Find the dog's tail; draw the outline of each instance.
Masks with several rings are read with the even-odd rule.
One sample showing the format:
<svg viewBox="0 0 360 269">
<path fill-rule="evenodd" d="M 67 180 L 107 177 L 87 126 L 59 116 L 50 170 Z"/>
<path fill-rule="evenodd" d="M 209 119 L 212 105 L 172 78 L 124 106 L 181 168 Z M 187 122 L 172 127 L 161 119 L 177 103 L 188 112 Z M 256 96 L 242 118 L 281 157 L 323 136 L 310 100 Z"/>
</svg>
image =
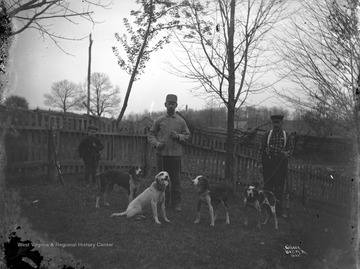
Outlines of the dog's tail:
<svg viewBox="0 0 360 269">
<path fill-rule="evenodd" d="M 126 211 L 125 211 L 121 213 L 115 213 L 111 214 L 111 218 L 121 216 L 126 216 Z"/>
</svg>

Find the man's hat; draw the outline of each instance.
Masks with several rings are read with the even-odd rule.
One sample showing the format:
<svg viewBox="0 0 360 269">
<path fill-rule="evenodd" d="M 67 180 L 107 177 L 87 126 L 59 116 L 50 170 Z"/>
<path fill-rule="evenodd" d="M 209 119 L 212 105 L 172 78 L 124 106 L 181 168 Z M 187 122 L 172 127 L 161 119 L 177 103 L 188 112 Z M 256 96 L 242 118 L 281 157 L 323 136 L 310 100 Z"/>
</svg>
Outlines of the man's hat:
<svg viewBox="0 0 360 269">
<path fill-rule="evenodd" d="M 93 130 L 97 131 L 99 129 L 94 125 L 89 125 L 87 128 L 88 131 Z"/>
<path fill-rule="evenodd" d="M 166 102 L 169 102 L 167 101 L 172 102 L 178 103 L 177 102 L 177 96 L 173 94 L 168 94 L 166 97 Z"/>
<path fill-rule="evenodd" d="M 270 117 L 272 121 L 282 121 L 284 117 L 283 115 L 273 115 Z"/>
</svg>

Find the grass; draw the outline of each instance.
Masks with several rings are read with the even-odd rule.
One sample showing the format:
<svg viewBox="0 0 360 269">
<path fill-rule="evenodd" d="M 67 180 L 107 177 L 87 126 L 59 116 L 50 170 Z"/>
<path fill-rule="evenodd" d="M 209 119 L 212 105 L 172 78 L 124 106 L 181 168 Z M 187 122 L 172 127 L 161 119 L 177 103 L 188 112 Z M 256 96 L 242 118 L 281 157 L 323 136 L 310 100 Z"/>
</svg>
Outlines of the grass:
<svg viewBox="0 0 360 269">
<path fill-rule="evenodd" d="M 81 180 L 74 178 L 65 178 L 66 186 L 45 183 L 25 185 L 14 188 L 20 195 L 19 203 L 21 217 L 25 218 L 33 230 L 44 235 L 45 240 L 64 244 L 71 243 L 77 245 L 60 247 L 61 251 L 68 253 L 87 266 L 95 269 L 130 268 L 329 268 L 354 268 L 347 223 L 343 219 L 310 210 L 302 212 L 295 210 L 296 205 L 292 205 L 294 214 L 291 224 L 285 219 L 279 219 L 279 230 L 275 230 L 272 218 L 261 230 L 256 229 L 255 212 L 250 213 L 249 226 L 243 226 L 242 195 L 240 190 L 230 202 L 230 225 L 225 225 L 225 212 L 221 210 L 214 227 L 210 227 L 210 221 L 206 207 L 202 208 L 202 218 L 200 224 L 195 224 L 197 195 L 187 179 L 183 179 L 182 197 L 183 201 L 181 213 L 167 208 L 167 214 L 172 223 L 166 223 L 160 216 L 161 225 L 155 224 L 151 216 L 151 209 L 147 208 L 144 214 L 147 218 L 140 220 L 121 218 L 110 218 L 111 213 L 122 211 L 126 209 L 128 199 L 124 190 L 116 187 L 110 197 L 110 207 L 95 208 L 95 199 L 96 189 L 87 187 Z M 285 253 L 284 246 L 297 246 L 306 252 L 299 257 L 293 257 Z M 142 188 L 149 186 L 152 180 L 143 180 Z M 95 247 L 81 246 L 80 243 L 95 244 Z"/>
</svg>

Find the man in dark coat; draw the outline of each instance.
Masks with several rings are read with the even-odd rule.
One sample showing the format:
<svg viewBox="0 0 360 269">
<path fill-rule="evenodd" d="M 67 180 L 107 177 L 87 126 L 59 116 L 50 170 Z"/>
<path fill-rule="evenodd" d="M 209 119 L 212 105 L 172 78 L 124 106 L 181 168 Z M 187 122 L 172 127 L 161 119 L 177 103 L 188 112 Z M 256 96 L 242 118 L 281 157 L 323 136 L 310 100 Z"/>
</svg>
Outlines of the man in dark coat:
<svg viewBox="0 0 360 269">
<path fill-rule="evenodd" d="M 265 189 L 274 192 L 276 199 L 280 201 L 277 207 L 277 215 L 280 216 L 287 217 L 283 212 L 283 208 L 282 206 L 285 180 L 287 180 L 288 158 L 292 155 L 294 148 L 294 143 L 291 136 L 283 130 L 283 115 L 273 115 L 271 118 L 273 129 L 266 132 L 262 139 L 260 146 L 258 157 L 259 166 L 260 170 L 263 174 L 264 184 Z"/>
<path fill-rule="evenodd" d="M 100 158 L 100 151 L 103 150 L 103 146 L 99 139 L 96 137 L 97 131 L 97 127 L 92 125 L 88 126 L 88 134 L 80 143 L 78 150 L 80 157 L 83 159 L 85 167 L 85 180 L 89 185 L 91 182 L 96 185 L 95 176 Z M 91 175 L 91 180 L 89 179 Z"/>
</svg>

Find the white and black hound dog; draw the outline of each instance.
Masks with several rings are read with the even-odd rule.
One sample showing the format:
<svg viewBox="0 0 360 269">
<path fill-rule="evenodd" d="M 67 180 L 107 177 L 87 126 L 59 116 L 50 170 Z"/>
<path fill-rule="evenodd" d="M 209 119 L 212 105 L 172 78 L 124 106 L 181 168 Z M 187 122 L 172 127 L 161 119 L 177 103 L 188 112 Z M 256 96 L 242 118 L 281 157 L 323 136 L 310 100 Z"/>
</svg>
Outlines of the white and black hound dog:
<svg viewBox="0 0 360 269">
<path fill-rule="evenodd" d="M 95 207 L 98 208 L 100 207 L 100 199 L 102 196 L 104 205 L 109 206 L 109 204 L 106 200 L 109 195 L 113 189 L 115 184 L 124 188 L 127 192 L 129 196 L 129 202 L 131 202 L 137 195 L 139 189 L 142 173 L 142 169 L 138 166 L 134 166 L 130 168 L 129 172 L 127 172 L 116 170 L 110 170 L 100 173 L 96 175 L 98 186 L 98 194 L 96 198 L 96 203 Z"/>
<path fill-rule="evenodd" d="M 278 229 L 278 220 L 276 214 L 276 198 L 273 192 L 265 190 L 260 189 L 259 184 L 257 183 L 253 185 L 248 185 L 244 192 L 244 217 L 245 215 L 244 225 L 248 225 L 248 219 L 247 208 L 252 207 L 258 211 L 258 227 L 260 230 L 261 224 L 261 209 L 265 206 L 267 211 L 267 215 L 265 220 L 262 224 L 266 224 L 270 215 L 272 215 L 274 219 L 275 225 L 275 229 Z"/>
<path fill-rule="evenodd" d="M 230 223 L 229 217 L 228 206 L 227 204 L 229 195 L 229 190 L 226 186 L 215 184 L 209 184 L 207 178 L 204 176 L 200 175 L 192 180 L 196 188 L 198 196 L 197 209 L 197 217 L 195 223 L 200 223 L 200 212 L 202 204 L 208 205 L 210 216 L 210 221 L 211 219 L 210 225 L 213 226 L 215 225 L 215 221 L 217 217 L 220 203 L 224 206 L 226 214 L 226 224 Z M 214 206 L 215 208 L 215 215 L 214 212 Z"/>
<path fill-rule="evenodd" d="M 167 218 L 165 208 L 165 190 L 169 183 L 170 179 L 169 175 L 166 171 L 162 171 L 155 176 L 155 181 L 145 190 L 138 196 L 133 200 L 130 203 L 125 211 L 121 213 L 113 213 L 110 217 L 123 216 L 127 216 L 128 219 L 135 216 L 139 216 L 142 212 L 143 208 L 148 205 L 151 205 L 154 220 L 156 224 L 161 224 L 158 218 L 157 206 L 160 205 L 162 212 L 163 217 L 166 222 L 171 222 Z"/>
</svg>

